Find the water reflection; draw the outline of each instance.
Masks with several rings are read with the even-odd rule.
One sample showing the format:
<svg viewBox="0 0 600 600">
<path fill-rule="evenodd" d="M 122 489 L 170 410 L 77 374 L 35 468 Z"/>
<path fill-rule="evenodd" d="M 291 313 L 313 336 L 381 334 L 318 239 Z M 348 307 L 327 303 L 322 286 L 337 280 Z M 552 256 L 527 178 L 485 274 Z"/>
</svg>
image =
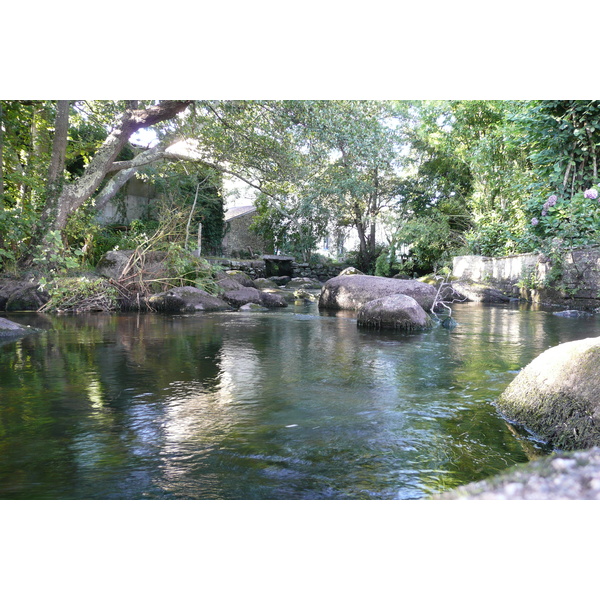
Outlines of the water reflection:
<svg viewBox="0 0 600 600">
<path fill-rule="evenodd" d="M 413 335 L 358 330 L 352 314 L 318 313 L 314 305 L 256 314 L 231 313 L 169 317 L 154 315 L 91 315 L 56 317 L 23 314 L 14 320 L 44 328 L 45 332 L 0 347 L 0 498 L 415 498 L 487 476 L 545 451 L 544 447 L 508 426 L 496 413 L 492 403 L 520 369 L 548 347 L 569 340 L 600 334 L 597 320 L 575 321 L 516 306 L 457 306 L 453 314 L 460 325 L 451 331 L 441 328 Z"/>
</svg>

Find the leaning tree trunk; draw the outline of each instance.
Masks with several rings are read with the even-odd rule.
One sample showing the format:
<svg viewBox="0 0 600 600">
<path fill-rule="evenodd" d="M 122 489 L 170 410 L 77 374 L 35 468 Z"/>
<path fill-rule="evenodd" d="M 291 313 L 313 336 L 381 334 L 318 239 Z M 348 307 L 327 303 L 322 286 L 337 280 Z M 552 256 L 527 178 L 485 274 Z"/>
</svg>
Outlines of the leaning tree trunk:
<svg viewBox="0 0 600 600">
<path fill-rule="evenodd" d="M 0 210 L 4 209 L 4 185 L 3 162 L 3 145 L 4 141 L 3 128 L 3 112 L 2 101 L 0 101 Z"/>
<path fill-rule="evenodd" d="M 99 187 L 110 170 L 116 158 L 133 133 L 144 127 L 148 127 L 172 118 L 189 106 L 192 101 L 163 101 L 159 104 L 146 109 L 136 109 L 131 106 L 121 115 L 112 131 L 98 150 L 87 167 L 83 175 L 73 182 L 64 185 L 58 194 L 49 196 L 44 209 L 28 255 L 24 260 L 29 261 L 36 245 L 43 244 L 46 234 L 52 231 L 62 231 L 66 225 L 68 217 L 83 205 Z M 59 163 L 59 158 L 53 155 L 51 165 L 55 160 Z M 61 147 L 56 147 L 56 153 L 61 152 Z"/>
</svg>

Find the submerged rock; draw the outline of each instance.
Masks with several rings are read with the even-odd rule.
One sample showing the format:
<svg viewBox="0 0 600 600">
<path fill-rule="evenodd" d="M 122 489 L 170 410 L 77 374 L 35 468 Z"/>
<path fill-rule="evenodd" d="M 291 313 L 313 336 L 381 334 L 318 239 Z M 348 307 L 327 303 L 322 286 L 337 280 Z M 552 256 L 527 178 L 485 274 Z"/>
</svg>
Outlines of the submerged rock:
<svg viewBox="0 0 600 600">
<path fill-rule="evenodd" d="M 267 312 L 268 310 L 267 308 L 255 303 L 247 303 L 249 304 L 242 305 L 239 309 L 240 311 L 245 312 Z"/>
<path fill-rule="evenodd" d="M 317 296 L 316 296 L 305 289 L 299 289 L 292 293 L 296 300 L 300 300 L 310 302 L 314 302 L 317 300 Z"/>
<path fill-rule="evenodd" d="M 370 301 L 396 294 L 403 294 L 416 300 L 425 311 L 431 310 L 436 296 L 436 288 L 432 285 L 413 280 L 403 280 L 367 275 L 354 275 L 352 276 L 338 276 L 327 281 L 324 285 L 319 301 L 319 307 L 324 308 L 354 310 L 358 310 Z"/>
<path fill-rule="evenodd" d="M 595 316 L 591 313 L 577 310 L 564 310 L 566 311 L 553 312 L 552 314 L 556 316 L 568 318 L 583 318 Z"/>
<path fill-rule="evenodd" d="M 432 500 L 600 500 L 600 448 L 595 448 L 585 451 L 556 454 L 514 467 L 486 480 L 469 484 L 448 492 L 432 496 Z"/>
<path fill-rule="evenodd" d="M 367 302 L 358 312 L 357 321 L 358 326 L 363 327 L 381 329 L 392 329 L 410 331 L 429 329 L 432 325 L 431 319 L 415 299 L 403 294 L 395 294 Z"/>
<path fill-rule="evenodd" d="M 229 304 L 203 290 L 190 286 L 182 286 L 150 296 L 147 301 L 150 307 L 158 312 L 177 313 L 188 313 L 200 311 L 232 310 Z"/>
<path fill-rule="evenodd" d="M 497 401 L 498 408 L 508 419 L 521 424 L 556 448 L 567 450 L 585 449 L 600 444 L 600 348 L 600 337 L 564 343 L 545 351 L 520 372 Z"/>
</svg>

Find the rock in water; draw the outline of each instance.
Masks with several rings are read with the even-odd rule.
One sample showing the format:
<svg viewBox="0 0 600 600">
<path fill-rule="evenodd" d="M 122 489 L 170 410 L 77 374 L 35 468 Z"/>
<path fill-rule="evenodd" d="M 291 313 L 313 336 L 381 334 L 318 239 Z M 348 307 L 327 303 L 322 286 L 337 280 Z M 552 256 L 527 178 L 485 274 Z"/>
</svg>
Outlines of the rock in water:
<svg viewBox="0 0 600 600">
<path fill-rule="evenodd" d="M 463 281 L 456 281 L 452 283 L 453 290 L 458 296 L 474 302 L 493 303 L 508 303 L 511 299 L 508 295 L 490 285 L 475 282 Z"/>
<path fill-rule="evenodd" d="M 402 294 L 395 294 L 367 302 L 358 312 L 357 319 L 357 326 L 380 329 L 392 329 L 408 331 L 424 330 L 432 327 L 432 320 L 418 303 L 417 301 L 410 297 Z"/>
<path fill-rule="evenodd" d="M 450 330 L 455 328 L 458 324 L 452 317 L 445 317 L 441 322 L 442 327 L 443 327 Z"/>
<path fill-rule="evenodd" d="M 358 310 L 370 301 L 392 295 L 403 294 L 416 300 L 425 311 L 431 310 L 437 294 L 435 286 L 414 280 L 403 280 L 367 275 L 354 275 L 350 276 L 339 276 L 328 280 L 324 285 L 319 301 L 319 308 L 343 309 L 348 310 Z"/>
<path fill-rule="evenodd" d="M 232 306 L 237 309 L 246 304 L 253 303 L 269 308 L 278 308 L 287 306 L 287 301 L 277 294 L 260 291 L 258 289 L 249 287 L 243 287 L 240 289 L 227 291 L 221 295 L 222 299 Z"/>
<path fill-rule="evenodd" d="M 16 338 L 33 333 L 39 331 L 29 327 L 23 326 L 10 320 L 0 317 L 0 339 L 3 340 Z"/>
<path fill-rule="evenodd" d="M 553 315 L 561 317 L 572 318 L 582 318 L 595 316 L 592 314 L 587 312 L 576 310 L 566 310 L 564 311 L 554 312 Z"/>
<path fill-rule="evenodd" d="M 233 281 L 240 285 L 238 286 L 245 287 L 255 288 L 257 287 L 253 280 L 244 272 L 237 270 L 229 270 L 227 271 L 218 273 L 216 277 L 217 282 L 225 289 L 240 289 L 236 286 L 226 287 Z"/>
<path fill-rule="evenodd" d="M 231 310 L 231 307 L 225 301 L 215 297 L 203 290 L 190 286 L 181 286 L 167 291 L 152 295 L 148 300 L 148 304 L 155 310 L 159 312 L 176 313 L 189 313 L 201 311 Z"/>
<path fill-rule="evenodd" d="M 564 343 L 545 351 L 520 372 L 497 401 L 498 408 L 509 419 L 519 423 L 558 449 L 569 450 L 586 449 L 600 444 L 600 352 L 600 337 Z"/>
</svg>

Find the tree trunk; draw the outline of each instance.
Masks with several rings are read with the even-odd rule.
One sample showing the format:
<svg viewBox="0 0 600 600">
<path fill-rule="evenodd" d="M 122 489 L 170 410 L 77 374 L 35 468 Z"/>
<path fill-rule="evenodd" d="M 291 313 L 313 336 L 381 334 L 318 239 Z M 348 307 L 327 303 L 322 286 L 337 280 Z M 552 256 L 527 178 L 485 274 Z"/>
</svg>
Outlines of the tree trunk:
<svg viewBox="0 0 600 600">
<path fill-rule="evenodd" d="M 35 245 L 43 242 L 45 235 L 51 231 L 62 231 L 66 225 L 68 217 L 83 205 L 99 187 L 107 174 L 111 169 L 116 158 L 133 133 L 144 127 L 148 127 L 172 118 L 189 106 L 192 101 L 164 101 L 147 109 L 139 109 L 129 108 L 119 117 L 112 131 L 98 150 L 88 165 L 83 175 L 73 182 L 63 186 L 59 195 L 49 197 L 42 214 L 38 228 L 34 235 L 31 246 L 32 250 Z M 24 261 L 30 261 L 32 252 L 29 252 Z"/>
<path fill-rule="evenodd" d="M 5 205 L 4 200 L 4 186 L 3 163 L 3 146 L 4 138 L 3 115 L 3 110 L 2 101 L 0 101 L 0 210 L 3 210 Z"/>
<path fill-rule="evenodd" d="M 64 170 L 68 136 L 69 119 L 70 101 L 60 100 L 57 103 L 57 108 L 51 159 L 48 174 L 48 180 L 47 184 L 49 191 L 52 190 L 56 192 L 62 179 Z"/>
</svg>

